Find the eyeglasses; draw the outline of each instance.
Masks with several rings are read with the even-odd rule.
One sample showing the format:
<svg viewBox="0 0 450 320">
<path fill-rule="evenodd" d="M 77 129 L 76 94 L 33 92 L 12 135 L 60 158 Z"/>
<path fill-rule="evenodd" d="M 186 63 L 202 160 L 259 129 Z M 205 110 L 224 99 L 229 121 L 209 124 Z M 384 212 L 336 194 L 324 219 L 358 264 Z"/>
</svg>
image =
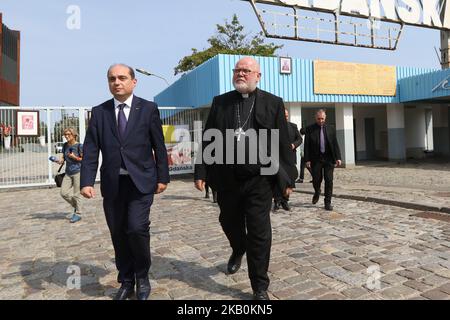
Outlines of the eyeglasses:
<svg viewBox="0 0 450 320">
<path fill-rule="evenodd" d="M 64 136 L 72 136 L 72 134 L 70 133 L 65 133 Z"/>
<path fill-rule="evenodd" d="M 253 72 L 257 72 L 258 71 L 254 71 L 247 69 L 234 69 L 232 70 L 234 74 L 238 74 L 243 73 L 244 75 L 245 76 L 246 76 Z"/>
</svg>

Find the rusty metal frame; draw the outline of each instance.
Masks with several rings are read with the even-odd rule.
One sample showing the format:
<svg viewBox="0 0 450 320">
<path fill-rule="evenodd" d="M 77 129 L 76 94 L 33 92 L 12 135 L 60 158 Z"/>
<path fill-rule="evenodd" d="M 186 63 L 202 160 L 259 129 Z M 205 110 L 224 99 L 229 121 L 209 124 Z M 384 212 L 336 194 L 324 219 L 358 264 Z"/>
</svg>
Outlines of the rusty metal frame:
<svg viewBox="0 0 450 320">
<path fill-rule="evenodd" d="M 340 31 L 340 26 L 342 22 L 340 20 L 341 16 L 363 19 L 363 17 L 359 17 L 351 14 L 343 13 L 336 11 L 332 14 L 330 11 L 313 8 L 309 8 L 303 7 L 299 8 L 295 6 L 285 5 L 282 4 L 278 5 L 272 2 L 268 2 L 253 0 L 244 0 L 250 3 L 264 34 L 268 38 L 301 41 L 317 43 L 365 48 L 385 50 L 396 50 L 398 43 L 403 31 L 405 24 L 395 21 L 376 20 L 380 22 L 388 22 L 398 26 L 398 33 L 396 37 L 390 34 L 393 28 L 388 28 L 388 38 L 383 37 L 379 37 L 374 33 L 374 29 L 372 26 L 370 36 L 371 40 L 371 44 L 362 44 L 357 41 L 358 37 L 368 37 L 369 35 L 355 33 L 350 34 L 347 32 Z M 335 41 L 317 39 L 302 37 L 299 33 L 299 29 L 301 29 L 299 16 L 298 13 L 299 10 L 329 14 L 334 15 L 335 25 L 335 31 L 330 30 L 329 32 L 335 32 Z M 273 34 L 268 29 L 262 14 L 264 11 L 257 8 L 257 3 L 277 7 L 283 7 L 293 9 L 293 20 L 294 36 Z M 339 35 L 354 35 L 354 43 L 340 41 Z M 381 40 L 382 39 L 390 41 L 388 46 L 382 46 L 376 45 L 375 39 Z M 368 19 L 373 27 L 374 19 Z"/>
</svg>

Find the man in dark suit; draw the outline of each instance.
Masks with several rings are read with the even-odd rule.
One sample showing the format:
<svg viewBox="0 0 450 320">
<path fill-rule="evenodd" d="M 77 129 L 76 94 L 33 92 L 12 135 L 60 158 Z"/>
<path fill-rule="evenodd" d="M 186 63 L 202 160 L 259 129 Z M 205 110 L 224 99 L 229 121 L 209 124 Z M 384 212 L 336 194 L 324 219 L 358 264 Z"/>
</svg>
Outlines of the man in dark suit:
<svg viewBox="0 0 450 320">
<path fill-rule="evenodd" d="M 301 158 L 300 166 L 299 179 L 295 182 L 298 183 L 303 183 L 304 177 L 304 173 L 306 165 L 304 154 L 304 143 L 300 146 Z M 304 137 L 306 133 L 306 132 L 305 128 L 301 128 L 300 131 L 301 136 Z M 312 173 L 311 168 L 308 167 L 307 169 L 311 176 L 312 178 Z M 312 181 L 311 179 L 310 184 Z"/>
<path fill-rule="evenodd" d="M 255 300 L 269 300 L 267 292 L 269 284 L 268 271 L 272 237 L 270 214 L 274 185 L 278 184 L 280 188 L 287 195 L 291 193 L 297 173 L 289 141 L 287 124 L 284 114 L 283 99 L 256 88 L 261 76 L 259 65 L 255 59 L 247 57 L 238 61 L 234 69 L 233 84 L 236 90 L 215 97 L 206 123 L 202 144 L 203 156 L 197 158 L 195 170 L 195 186 L 199 191 L 204 191 L 205 181 L 216 191 L 220 212 L 219 220 L 232 248 L 232 253 L 228 261 L 227 270 L 230 275 L 239 270 L 243 254 L 247 254 L 248 271 Z M 226 146 L 220 146 L 215 149 L 215 155 L 221 154 L 227 156 L 222 159 L 210 161 L 205 153 L 213 144 L 206 136 L 213 131 L 227 141 Z M 269 168 L 260 153 L 269 154 L 271 161 Z M 251 150 L 259 145 L 259 153 Z M 250 160 L 254 155 L 257 161 Z M 265 140 L 264 133 L 268 133 Z"/>
<path fill-rule="evenodd" d="M 324 198 L 325 209 L 330 211 L 334 209 L 331 205 L 331 201 L 333 189 L 333 175 L 335 166 L 341 166 L 341 155 L 334 128 L 325 124 L 326 120 L 326 112 L 322 109 L 317 112 L 315 117 L 316 123 L 310 126 L 306 130 L 304 152 L 305 161 L 308 168 L 311 168 L 313 177 L 313 185 L 315 192 L 312 201 L 313 205 L 317 203 L 320 196 L 322 179 L 325 178 L 325 200 Z"/>
<path fill-rule="evenodd" d="M 115 252 L 116 266 L 119 272 L 118 279 L 121 286 L 115 297 L 116 300 L 125 300 L 132 295 L 136 283 L 136 299 L 145 301 L 150 294 L 150 284 L 148 274 L 151 262 L 150 250 L 149 219 L 150 208 L 153 202 L 154 195 L 163 192 L 169 182 L 168 160 L 159 112 L 156 104 L 134 96 L 133 91 L 137 83 L 133 68 L 122 64 L 117 64 L 110 67 L 107 74 L 110 91 L 114 98 L 92 109 L 92 113 L 84 143 L 84 156 L 81 169 L 81 194 L 87 198 L 95 197 L 94 186 L 98 165 L 99 152 L 102 152 L 101 181 L 101 193 L 103 197 L 103 205 Z"/>
<path fill-rule="evenodd" d="M 298 147 L 302 144 L 303 140 L 299 132 L 297 125 L 289 121 L 289 113 L 287 109 L 285 109 L 285 117 L 288 124 L 288 130 L 289 142 L 291 142 L 290 146 L 292 150 L 294 157 L 294 162 L 297 163 L 297 158 L 296 151 Z M 281 190 L 277 187 L 275 187 L 274 192 L 274 204 L 273 211 L 276 212 L 281 206 L 285 211 L 290 211 L 289 200 L 289 196 L 285 196 Z"/>
</svg>

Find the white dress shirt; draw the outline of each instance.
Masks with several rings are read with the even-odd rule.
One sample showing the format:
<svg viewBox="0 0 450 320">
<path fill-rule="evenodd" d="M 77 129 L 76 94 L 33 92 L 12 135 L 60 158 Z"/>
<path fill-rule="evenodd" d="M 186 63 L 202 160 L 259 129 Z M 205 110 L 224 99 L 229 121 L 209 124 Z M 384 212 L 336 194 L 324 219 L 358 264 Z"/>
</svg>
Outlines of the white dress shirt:
<svg viewBox="0 0 450 320">
<path fill-rule="evenodd" d="M 123 108 L 127 121 L 128 121 L 131 108 L 132 102 L 134 95 L 132 95 L 124 102 L 123 103 L 114 98 L 115 113 L 116 117 L 116 121 L 118 121 L 118 117 L 119 109 L 121 108 L 117 107 L 122 104 L 125 104 L 125 107 Z"/>
</svg>

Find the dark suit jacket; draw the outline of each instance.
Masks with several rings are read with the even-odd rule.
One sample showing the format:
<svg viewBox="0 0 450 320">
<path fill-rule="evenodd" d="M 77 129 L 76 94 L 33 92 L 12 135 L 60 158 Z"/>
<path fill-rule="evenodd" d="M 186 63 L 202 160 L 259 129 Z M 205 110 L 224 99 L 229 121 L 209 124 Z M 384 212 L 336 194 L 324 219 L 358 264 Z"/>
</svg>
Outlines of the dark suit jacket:
<svg viewBox="0 0 450 320">
<path fill-rule="evenodd" d="M 294 154 L 294 162 L 297 163 L 297 160 L 296 149 L 302 144 L 303 140 L 298 129 L 297 125 L 291 122 L 288 122 L 288 130 L 289 140 L 291 144 L 294 144 L 295 149 L 291 149 Z"/>
<path fill-rule="evenodd" d="M 254 110 L 257 129 L 279 129 L 279 170 L 275 177 L 278 185 L 283 190 L 288 186 L 292 187 L 295 186 L 295 180 L 298 174 L 296 169 L 292 151 L 291 151 L 288 134 L 287 122 L 284 116 L 284 104 L 281 98 L 264 91 L 256 89 L 256 94 Z M 214 98 L 205 127 L 205 131 L 212 128 L 220 130 L 223 136 L 226 137 L 226 129 L 234 129 L 235 106 L 239 104 L 240 94 L 236 91 L 231 91 Z M 206 180 L 208 184 L 214 189 L 218 191 L 230 190 L 235 188 L 240 184 L 235 178 L 233 169 L 233 165 L 223 164 L 215 164 L 207 165 L 203 162 L 195 166 L 195 172 L 194 176 L 195 180 Z M 203 141 L 202 146 L 203 150 L 207 145 L 209 141 Z M 267 144 L 270 145 L 270 139 Z"/>
<path fill-rule="evenodd" d="M 305 141 L 304 150 L 304 154 L 305 162 L 311 161 L 312 162 L 317 162 L 320 157 L 320 126 L 317 124 L 313 124 L 306 129 Z M 326 136 L 325 137 L 326 143 L 326 147 L 330 153 L 333 162 L 334 164 L 337 160 L 341 160 L 341 155 L 339 146 L 337 141 L 335 129 L 331 126 L 325 125 Z"/>
<path fill-rule="evenodd" d="M 94 185 L 98 164 L 99 151 L 102 153 L 101 180 L 101 190 L 103 197 L 113 197 L 117 194 L 119 185 L 119 172 L 121 165 L 121 155 L 131 178 L 138 190 L 145 194 L 154 193 L 158 183 L 169 183 L 169 176 L 167 152 L 165 147 L 159 111 L 155 103 L 134 96 L 129 116 L 124 140 L 122 142 L 119 137 L 113 99 L 93 108 L 84 144 L 84 155 L 81 170 L 81 188 Z"/>
</svg>

